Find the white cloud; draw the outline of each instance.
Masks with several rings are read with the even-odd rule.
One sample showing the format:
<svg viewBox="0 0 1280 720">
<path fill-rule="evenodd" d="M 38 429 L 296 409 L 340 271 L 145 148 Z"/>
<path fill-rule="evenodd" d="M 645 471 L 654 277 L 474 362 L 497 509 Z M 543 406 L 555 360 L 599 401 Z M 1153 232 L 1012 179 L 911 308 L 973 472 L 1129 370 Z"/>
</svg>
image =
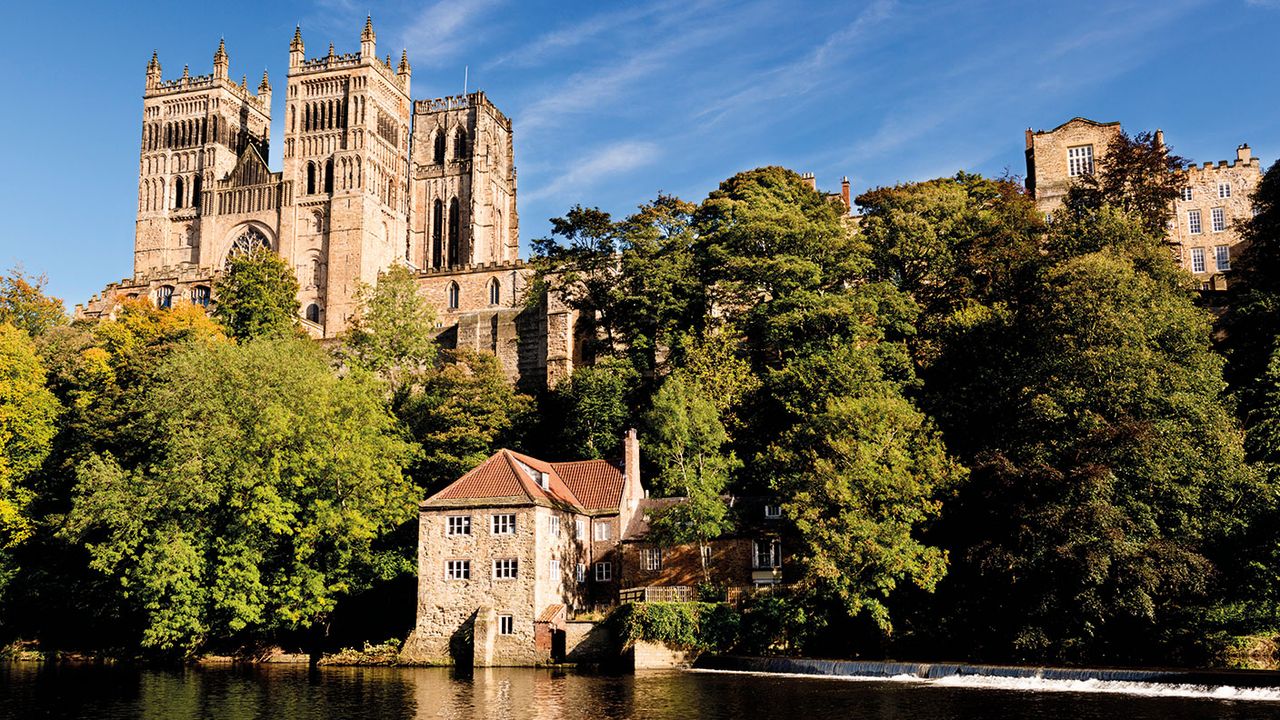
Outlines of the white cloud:
<svg viewBox="0 0 1280 720">
<path fill-rule="evenodd" d="M 588 156 L 580 158 L 568 165 L 571 169 L 542 186 L 522 193 L 522 199 L 527 202 L 535 202 L 548 199 L 558 199 L 563 204 L 577 201 L 577 198 L 564 198 L 565 195 L 580 193 L 599 181 L 609 177 L 619 175 L 655 162 L 659 157 L 661 148 L 654 142 L 627 140 L 604 146 Z"/>
<path fill-rule="evenodd" d="M 422 9 L 414 18 L 408 20 L 398 37 L 403 47 L 408 49 L 411 64 L 438 67 L 456 59 L 478 35 L 470 29 L 474 23 L 500 2 L 500 0 L 439 0 Z"/>
<path fill-rule="evenodd" d="M 500 56 L 488 64 L 487 68 L 502 65 L 527 66 L 535 65 L 545 60 L 548 55 L 563 50 L 579 46 L 599 37 L 634 27 L 637 22 L 665 13 L 681 4 L 680 2 L 662 2 L 649 5 L 638 5 L 620 10 L 598 13 L 580 22 L 545 33 L 530 42 Z"/>
</svg>

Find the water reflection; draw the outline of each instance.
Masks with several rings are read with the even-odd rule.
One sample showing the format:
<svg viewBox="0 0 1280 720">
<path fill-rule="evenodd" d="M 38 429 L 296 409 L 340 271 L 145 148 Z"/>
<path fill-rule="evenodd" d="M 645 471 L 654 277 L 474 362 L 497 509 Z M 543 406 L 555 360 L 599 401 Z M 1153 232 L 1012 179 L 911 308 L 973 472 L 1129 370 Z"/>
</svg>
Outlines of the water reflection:
<svg viewBox="0 0 1280 720">
<path fill-rule="evenodd" d="M 1034 718 L 1082 720 L 1123 717 L 1127 720 L 1190 720 L 1202 718 L 1280 718 L 1280 704 L 1059 692 L 1051 693 L 932 686 L 914 683 L 669 672 L 652 672 L 633 675 L 596 675 L 522 669 L 484 669 L 466 674 L 447 669 L 326 668 L 313 672 L 294 666 L 160 670 L 82 666 L 42 666 L 24 663 L 0 666 L 0 719 L 37 717 L 168 720 L 216 718 L 220 720 L 381 718 L 411 720 L 515 718 L 533 720 L 568 718 L 672 720 L 744 718 L 763 720 L 806 720 L 833 717 L 867 720 L 949 720 Z"/>
</svg>

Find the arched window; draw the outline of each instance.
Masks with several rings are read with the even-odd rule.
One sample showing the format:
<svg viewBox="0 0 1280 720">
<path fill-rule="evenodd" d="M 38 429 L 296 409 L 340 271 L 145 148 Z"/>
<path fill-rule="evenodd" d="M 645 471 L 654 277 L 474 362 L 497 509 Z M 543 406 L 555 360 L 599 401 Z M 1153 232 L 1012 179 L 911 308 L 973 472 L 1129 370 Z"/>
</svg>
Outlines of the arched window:
<svg viewBox="0 0 1280 720">
<path fill-rule="evenodd" d="M 332 193 L 334 189 L 333 172 L 333 161 L 331 157 L 330 159 L 326 161 L 325 168 L 324 189 L 326 193 Z"/>
<path fill-rule="evenodd" d="M 271 243 L 257 227 L 249 226 L 234 240 L 224 262 L 229 263 L 233 257 L 250 254 L 259 250 L 271 251 Z"/>
<path fill-rule="evenodd" d="M 198 174 L 193 177 L 192 184 L 192 199 L 191 206 L 198 208 L 201 206 L 201 197 L 202 181 L 201 176 Z"/>
<path fill-rule="evenodd" d="M 434 146 L 434 162 L 437 164 L 443 164 L 445 160 L 446 144 L 445 134 L 442 130 L 438 130 L 435 137 Z"/>
<path fill-rule="evenodd" d="M 443 223 L 443 207 L 440 199 L 436 199 L 433 204 L 432 219 L 433 224 L 432 239 L 432 265 L 437 268 L 441 267 L 443 263 L 443 247 L 442 243 Z"/>
<path fill-rule="evenodd" d="M 314 163 L 307 163 L 306 188 L 306 194 L 314 194 L 316 189 L 315 167 Z"/>
<path fill-rule="evenodd" d="M 448 309 L 458 309 L 460 301 L 460 289 L 457 283 L 451 281 L 448 287 Z"/>
<path fill-rule="evenodd" d="M 454 155 L 455 159 L 463 159 L 470 156 L 470 149 L 468 143 L 468 137 L 465 129 L 459 128 L 456 133 L 454 145 Z"/>
<path fill-rule="evenodd" d="M 460 241 L 459 234 L 460 224 L 459 205 L 456 197 L 451 200 L 449 211 L 448 252 L 448 265 L 451 267 L 458 265 L 459 247 Z"/>
<path fill-rule="evenodd" d="M 312 302 L 306 309 L 305 316 L 308 321 L 319 324 L 320 320 L 320 309 L 318 305 Z"/>
<path fill-rule="evenodd" d="M 491 305 L 498 305 L 501 301 L 501 284 L 498 278 L 493 278 L 489 284 L 489 301 Z"/>
<path fill-rule="evenodd" d="M 164 309 L 171 308 L 174 288 L 166 285 L 157 289 L 156 296 L 156 303 L 159 308 Z"/>
<path fill-rule="evenodd" d="M 179 209 L 183 208 L 184 194 L 184 189 L 182 177 L 176 177 L 174 183 L 174 196 L 172 205 L 174 209 Z"/>
<path fill-rule="evenodd" d="M 209 287 L 201 285 L 193 288 L 191 292 L 192 303 L 206 308 L 210 302 L 211 293 Z"/>
<path fill-rule="evenodd" d="M 324 275 L 322 263 L 318 257 L 312 259 L 312 285 L 316 287 L 322 286 L 324 281 Z"/>
</svg>

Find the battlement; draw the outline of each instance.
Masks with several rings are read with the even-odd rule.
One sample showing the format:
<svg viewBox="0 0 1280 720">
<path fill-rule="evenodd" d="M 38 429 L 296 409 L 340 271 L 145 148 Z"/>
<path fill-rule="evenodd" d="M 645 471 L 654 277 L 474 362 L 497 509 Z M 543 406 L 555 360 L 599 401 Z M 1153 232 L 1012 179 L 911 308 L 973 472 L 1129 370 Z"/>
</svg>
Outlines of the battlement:
<svg viewBox="0 0 1280 720">
<path fill-rule="evenodd" d="M 473 107 L 486 109 L 493 114 L 504 128 L 509 130 L 512 122 L 488 100 L 486 94 L 482 91 L 477 91 L 472 93 L 441 97 L 433 99 L 414 101 L 413 114 L 425 114 L 468 109 Z"/>
<path fill-rule="evenodd" d="M 269 115 L 270 109 L 263 98 L 250 92 L 245 86 L 229 80 L 217 78 L 212 74 L 192 76 L 188 75 L 184 67 L 184 73 L 181 77 L 171 80 L 159 82 L 145 91 L 144 98 L 150 98 L 196 91 L 220 89 L 225 90 L 243 101 L 256 107 L 264 113 Z"/>
<path fill-rule="evenodd" d="M 529 264 L 522 260 L 518 259 L 509 261 L 499 261 L 473 264 L 447 268 L 433 268 L 419 269 L 416 276 L 420 278 L 435 277 L 440 277 L 506 270 L 520 270 L 532 268 Z"/>
<path fill-rule="evenodd" d="M 1246 142 L 1237 147 L 1236 158 L 1232 160 L 1206 161 L 1199 165 L 1193 165 L 1182 171 L 1187 174 L 1202 173 L 1238 167 L 1245 168 L 1255 168 L 1260 167 L 1260 161 L 1252 155 L 1251 148 Z"/>
<path fill-rule="evenodd" d="M 330 51 L 328 55 L 307 59 L 302 59 L 298 66 L 288 70 L 290 76 L 357 68 L 367 66 L 375 68 L 390 82 L 401 91 L 405 90 L 407 77 L 399 74 L 391 65 L 389 56 L 384 60 L 373 56 L 366 58 L 363 53 L 359 52 L 337 54 L 332 51 L 334 46 L 330 45 Z"/>
</svg>

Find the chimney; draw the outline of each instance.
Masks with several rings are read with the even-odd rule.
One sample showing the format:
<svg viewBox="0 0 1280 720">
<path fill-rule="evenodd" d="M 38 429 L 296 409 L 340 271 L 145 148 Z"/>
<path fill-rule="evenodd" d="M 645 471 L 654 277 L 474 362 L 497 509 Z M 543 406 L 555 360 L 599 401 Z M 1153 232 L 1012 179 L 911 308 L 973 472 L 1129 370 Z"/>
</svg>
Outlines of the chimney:
<svg viewBox="0 0 1280 720">
<path fill-rule="evenodd" d="M 637 431 L 633 428 L 627 430 L 624 439 L 624 467 L 625 483 L 634 485 L 639 490 L 640 484 L 640 452 Z"/>
<path fill-rule="evenodd" d="M 1032 149 L 1034 144 L 1033 140 L 1034 134 L 1032 128 L 1028 127 L 1025 132 L 1025 146 L 1027 150 Z"/>
<path fill-rule="evenodd" d="M 816 179 L 814 174 L 806 172 L 801 175 L 802 180 L 803 180 L 812 188 L 816 190 Z"/>
<path fill-rule="evenodd" d="M 1164 138 L 1164 134 L 1162 129 L 1157 129 L 1155 133 L 1155 142 L 1157 147 L 1161 148 L 1165 148 Z"/>
<path fill-rule="evenodd" d="M 1246 143 L 1239 145 L 1236 152 L 1236 157 L 1237 161 L 1246 164 L 1250 163 L 1252 158 L 1250 146 Z"/>
<path fill-rule="evenodd" d="M 841 194 L 843 201 L 846 210 L 851 210 L 850 185 L 850 182 L 847 176 L 842 178 L 841 189 Z"/>
<path fill-rule="evenodd" d="M 545 491 L 549 489 L 549 474 L 546 472 L 539 472 L 539 484 L 541 488 Z"/>
</svg>

